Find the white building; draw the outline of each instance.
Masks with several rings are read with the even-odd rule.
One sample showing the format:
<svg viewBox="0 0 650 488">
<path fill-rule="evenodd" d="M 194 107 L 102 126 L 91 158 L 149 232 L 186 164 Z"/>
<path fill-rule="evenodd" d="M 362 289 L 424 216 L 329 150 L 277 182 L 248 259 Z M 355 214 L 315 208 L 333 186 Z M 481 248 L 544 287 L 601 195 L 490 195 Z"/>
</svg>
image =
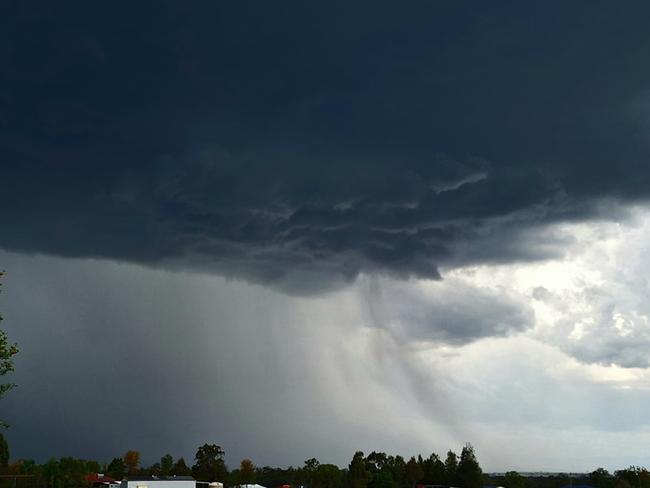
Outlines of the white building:
<svg viewBox="0 0 650 488">
<path fill-rule="evenodd" d="M 180 476 L 158 477 L 153 476 L 145 477 L 136 477 L 129 477 L 121 482 L 120 488 L 196 488 L 196 482 L 193 477 L 185 476 Z"/>
</svg>

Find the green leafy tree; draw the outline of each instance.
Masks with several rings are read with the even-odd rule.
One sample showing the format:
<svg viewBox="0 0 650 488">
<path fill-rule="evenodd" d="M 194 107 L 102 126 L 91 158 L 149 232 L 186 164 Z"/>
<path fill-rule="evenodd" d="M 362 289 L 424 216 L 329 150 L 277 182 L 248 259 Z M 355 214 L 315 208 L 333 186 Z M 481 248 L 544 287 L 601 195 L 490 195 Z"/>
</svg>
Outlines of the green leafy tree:
<svg viewBox="0 0 650 488">
<path fill-rule="evenodd" d="M 421 456 L 418 456 L 418 463 L 422 466 L 424 473 L 422 480 L 428 483 L 441 485 L 446 483 L 446 472 L 445 465 L 436 453 L 432 453 L 426 460 L 422 460 Z"/>
<path fill-rule="evenodd" d="M 9 462 L 10 454 L 8 445 L 3 435 L 0 432 L 0 469 L 5 470 L 7 467 Z"/>
<path fill-rule="evenodd" d="M 166 454 L 160 458 L 160 473 L 162 476 L 166 476 L 170 475 L 174 465 L 174 461 L 171 454 Z"/>
<path fill-rule="evenodd" d="M 625 479 L 623 478 L 616 478 L 615 485 L 614 483 L 614 488 L 633 488 L 637 488 L 637 485 L 635 483 L 634 487 Z"/>
<path fill-rule="evenodd" d="M 88 473 L 99 471 L 99 464 L 95 462 L 69 457 L 62 457 L 59 461 L 59 477 L 57 481 L 56 486 L 62 485 L 62 488 L 87 488 L 88 484 L 87 480 L 85 478 Z"/>
<path fill-rule="evenodd" d="M 483 474 L 475 454 L 474 448 L 471 444 L 467 443 L 462 450 L 457 470 L 457 478 L 462 488 L 481 488 L 483 485 Z"/>
<path fill-rule="evenodd" d="M 126 466 L 122 458 L 114 458 L 109 464 L 107 468 L 107 474 L 116 479 L 116 480 L 120 480 L 124 478 L 126 474 Z"/>
<path fill-rule="evenodd" d="M 126 470 L 126 475 L 134 475 L 138 474 L 140 461 L 140 453 L 135 450 L 129 450 L 124 454 L 123 459 Z"/>
<path fill-rule="evenodd" d="M 348 467 L 348 483 L 350 488 L 367 488 L 369 483 L 372 479 L 372 475 L 366 467 L 366 462 L 364 458 L 364 453 L 361 451 L 356 451 Z"/>
<path fill-rule="evenodd" d="M 344 476 L 338 466 L 331 464 L 319 464 L 313 475 L 311 488 L 343 488 Z"/>
<path fill-rule="evenodd" d="M 458 485 L 458 458 L 456 454 L 451 450 L 449 450 L 444 464 L 445 482 L 449 485 Z"/>
<path fill-rule="evenodd" d="M 173 467 L 171 471 L 171 475 L 178 476 L 192 476 L 192 471 L 187 465 L 184 458 L 180 457 L 176 462 Z"/>
<path fill-rule="evenodd" d="M 411 487 L 415 487 L 417 482 L 423 479 L 424 475 L 424 471 L 422 466 L 418 462 L 415 457 L 411 457 L 406 464 L 406 478 L 408 482 Z"/>
<path fill-rule="evenodd" d="M 279 487 L 286 484 L 295 484 L 295 469 L 291 467 L 285 469 L 266 466 L 256 469 L 255 475 L 256 483 L 269 487 Z"/>
<path fill-rule="evenodd" d="M 302 478 L 305 483 L 309 488 L 314 488 L 316 481 L 316 472 L 320 465 L 319 461 L 315 458 L 312 458 L 305 460 L 304 465 L 302 469 Z"/>
<path fill-rule="evenodd" d="M 390 472 L 386 471 L 380 471 L 374 474 L 372 482 L 370 484 L 370 488 L 397 488 L 397 484 L 393 478 Z"/>
<path fill-rule="evenodd" d="M 224 460 L 225 452 L 220 446 L 206 443 L 198 448 L 195 458 L 195 463 L 191 470 L 199 481 L 222 481 L 226 479 L 228 474 Z"/>
<path fill-rule="evenodd" d="M 510 471 L 505 473 L 503 483 L 506 488 L 526 488 L 527 484 L 527 481 L 525 477 L 521 475 L 516 471 Z"/>
<path fill-rule="evenodd" d="M 650 488 L 650 473 L 645 468 L 636 466 L 630 466 L 629 468 L 622 470 L 615 471 L 615 476 L 617 480 L 615 487 L 621 482 L 624 482 L 635 488 Z"/>
<path fill-rule="evenodd" d="M 38 467 L 36 463 L 33 459 L 22 459 L 17 462 L 16 467 L 19 469 L 13 471 L 21 475 L 33 475 L 37 473 Z"/>
<path fill-rule="evenodd" d="M 412 488 L 407 478 L 406 471 L 406 463 L 403 457 L 399 455 L 392 456 L 391 455 L 387 457 L 387 461 L 384 467 L 383 466 L 383 471 L 389 472 L 392 478 L 396 484 L 399 488 Z"/>
<path fill-rule="evenodd" d="M 140 469 L 139 473 L 140 475 L 151 476 L 161 476 L 161 466 L 159 462 L 157 462 L 147 468 L 141 469 Z"/>
<path fill-rule="evenodd" d="M 43 465 L 41 470 L 43 478 L 47 484 L 50 488 L 55 488 L 57 484 L 57 480 L 61 477 L 61 470 L 58 461 L 54 458 L 52 458 Z"/>
<path fill-rule="evenodd" d="M 613 488 L 614 484 L 614 478 L 606 469 L 602 468 L 598 468 L 589 474 L 589 483 L 596 488 Z"/>
<path fill-rule="evenodd" d="M 251 459 L 246 458 L 241 461 L 240 466 L 239 474 L 240 484 L 251 484 L 255 482 L 255 466 Z"/>
<path fill-rule="evenodd" d="M 388 456 L 383 452 L 377 452 L 373 451 L 367 456 L 366 460 L 366 464 L 368 469 L 373 475 L 384 468 L 388 462 Z"/>
<path fill-rule="evenodd" d="M 7 335 L 4 331 L 0 330 L 0 376 L 4 376 L 14 370 L 13 358 L 18 352 L 18 348 L 16 344 L 11 344 L 8 339 Z M 7 392 L 16 386 L 14 383 L 0 383 L 0 398 Z M 7 427 L 6 423 L 0 420 L 0 426 Z M 0 280 L 4 275 L 4 271 L 0 271 Z M 4 320 L 0 314 L 0 321 Z"/>
</svg>

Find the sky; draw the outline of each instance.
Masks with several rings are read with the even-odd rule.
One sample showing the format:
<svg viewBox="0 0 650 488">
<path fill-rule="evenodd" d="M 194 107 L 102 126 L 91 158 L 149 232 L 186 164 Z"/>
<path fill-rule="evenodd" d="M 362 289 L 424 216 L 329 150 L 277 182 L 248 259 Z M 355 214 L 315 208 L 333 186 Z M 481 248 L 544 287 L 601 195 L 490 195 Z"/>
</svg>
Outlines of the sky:
<svg viewBox="0 0 650 488">
<path fill-rule="evenodd" d="M 8 2 L 0 8 L 0 268 L 7 270 L 0 302 L 4 329 L 21 346 L 12 380 L 20 386 L 2 399 L 0 413 L 12 426 L 5 432 L 14 458 L 46 459 L 65 455 L 106 460 L 136 448 L 149 464 L 168 452 L 191 461 L 197 447 L 205 442 L 221 444 L 232 467 L 248 456 L 258 465 L 299 465 L 309 457 L 346 466 L 356 450 L 426 455 L 473 443 L 484 470 L 584 471 L 648 464 L 650 380 L 650 257 L 650 65 L 649 6 L 644 2 L 506 2 L 253 2 L 231 2 Z"/>
</svg>

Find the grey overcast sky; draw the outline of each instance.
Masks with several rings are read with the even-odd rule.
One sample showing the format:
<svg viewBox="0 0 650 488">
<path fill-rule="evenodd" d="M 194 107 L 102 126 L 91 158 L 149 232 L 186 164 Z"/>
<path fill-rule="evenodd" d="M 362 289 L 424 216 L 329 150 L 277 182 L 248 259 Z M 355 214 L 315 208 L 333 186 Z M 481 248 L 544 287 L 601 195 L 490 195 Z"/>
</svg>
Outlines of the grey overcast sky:
<svg viewBox="0 0 650 488">
<path fill-rule="evenodd" d="M 560 1 L 266 2 L 5 2 L 0 8 L 0 267 L 8 270 L 0 303 L 7 331 L 22 346 L 13 379 L 21 386 L 1 401 L 13 456 L 42 460 L 63 454 L 105 460 L 137 448 L 148 463 L 168 452 L 191 460 L 197 445 L 211 441 L 224 446 L 231 466 L 250 456 L 256 464 L 297 465 L 309 457 L 345 465 L 357 449 L 407 454 L 442 452 L 472 441 L 485 470 L 586 470 L 648 464 L 650 381 L 650 257 L 650 43 L 648 2 Z"/>
</svg>

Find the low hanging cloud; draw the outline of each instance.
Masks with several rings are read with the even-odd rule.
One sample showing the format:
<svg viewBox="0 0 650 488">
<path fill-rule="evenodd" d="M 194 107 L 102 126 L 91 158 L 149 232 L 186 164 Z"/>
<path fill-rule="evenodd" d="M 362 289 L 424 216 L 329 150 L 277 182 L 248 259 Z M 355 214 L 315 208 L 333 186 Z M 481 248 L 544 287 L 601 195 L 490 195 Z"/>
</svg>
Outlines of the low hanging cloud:
<svg viewBox="0 0 650 488">
<path fill-rule="evenodd" d="M 414 281 L 402 282 L 377 278 L 370 278 L 359 284 L 364 298 L 368 306 L 373 325 L 391 331 L 396 337 L 409 342 L 418 342 L 440 345 L 461 346 L 487 337 L 504 337 L 524 331 L 534 326 L 534 316 L 532 310 L 522 298 L 516 295 L 512 296 L 507 289 L 497 290 L 474 286 L 466 281 L 451 277 L 443 281 L 429 282 Z"/>
</svg>

